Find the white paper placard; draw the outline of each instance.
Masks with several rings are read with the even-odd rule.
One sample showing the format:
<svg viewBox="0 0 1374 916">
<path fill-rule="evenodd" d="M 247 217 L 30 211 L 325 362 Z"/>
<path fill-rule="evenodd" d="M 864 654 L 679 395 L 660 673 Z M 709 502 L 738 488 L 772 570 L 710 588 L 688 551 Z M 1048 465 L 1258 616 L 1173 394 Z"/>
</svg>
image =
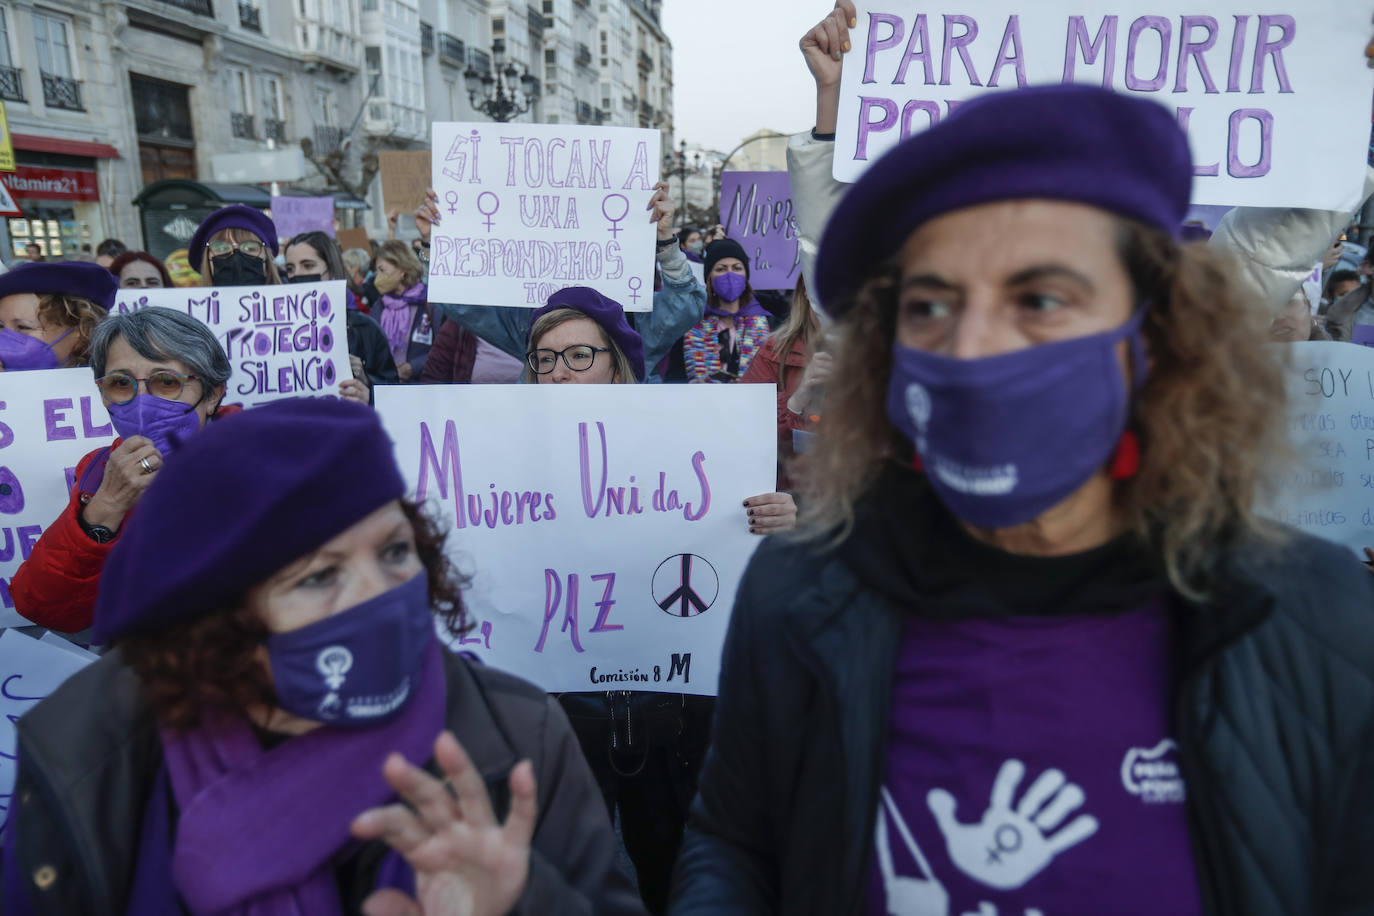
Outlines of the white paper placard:
<svg viewBox="0 0 1374 916">
<path fill-rule="evenodd" d="M 8 827 L 17 768 L 17 736 L 14 722 L 54 691 L 69 677 L 86 666 L 92 660 L 13 630 L 0 631 L 0 838 Z"/>
<path fill-rule="evenodd" d="M 414 494 L 452 530 L 447 544 L 460 568 L 473 579 L 463 598 L 477 627 L 456 647 L 551 691 L 641 690 L 713 695 L 717 688 L 720 653 L 739 578 L 759 538 L 748 533 L 744 499 L 774 490 L 776 469 L 775 394 L 769 385 L 631 385 L 387 386 L 377 389 L 376 407 L 396 445 L 397 459 Z"/>
<path fill-rule="evenodd" d="M 1367 68 L 1363 51 L 1370 34 L 1370 9 L 1358 3 L 1318 2 L 1263 9 L 1241 0 L 1217 0 L 1201 7 L 1178 0 L 1155 0 L 1145 5 L 1118 0 L 1024 3 L 1017 0 L 974 0 L 950 7 L 932 7 L 909 0 L 857 0 L 857 27 L 850 31 L 854 49 L 844 57 L 834 169 L 837 180 L 852 181 L 903 137 L 944 119 L 958 103 L 990 90 L 1063 82 L 1092 83 L 1158 101 L 1174 113 L 1188 133 L 1195 163 L 1194 204 L 1354 209 L 1363 185 L 1374 74 Z"/>
<path fill-rule="evenodd" d="M 115 436 L 90 370 L 81 368 L 0 373 L 0 530 L 0 626 L 28 625 L 15 610 L 9 587 L 12 577 L 31 552 L 40 535 L 66 508 L 77 464 L 84 455 L 113 441 Z"/>
<path fill-rule="evenodd" d="M 431 236 L 429 294 L 432 302 L 540 308 L 554 291 L 571 286 L 589 286 L 622 304 L 627 311 L 651 311 L 656 230 L 647 210 L 659 169 L 660 132 L 650 129 L 516 123 L 438 123 L 433 124 L 432 185 L 438 196 L 441 221 Z"/>
<path fill-rule="evenodd" d="M 1264 514 L 1317 536 L 1346 545 L 1363 561 L 1363 546 L 1374 546 L 1374 348 L 1343 342 L 1301 342 L 1277 345 L 1292 348 L 1287 422 L 1297 459 L 1295 466 L 1284 469 L 1278 494 Z"/>
<path fill-rule="evenodd" d="M 252 406 L 287 397 L 337 395 L 339 381 L 353 377 L 347 351 L 346 318 L 347 292 L 345 281 L 245 287 L 221 287 L 120 290 L 114 311 L 125 313 L 152 306 L 171 307 L 207 323 L 228 354 L 232 368 L 224 403 Z"/>
</svg>

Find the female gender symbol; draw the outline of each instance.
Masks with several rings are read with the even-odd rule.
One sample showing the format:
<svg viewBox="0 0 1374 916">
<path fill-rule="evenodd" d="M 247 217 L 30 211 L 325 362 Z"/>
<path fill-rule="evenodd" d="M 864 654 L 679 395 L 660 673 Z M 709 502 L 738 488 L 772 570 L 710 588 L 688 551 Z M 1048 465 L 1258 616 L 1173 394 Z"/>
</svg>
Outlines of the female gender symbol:
<svg viewBox="0 0 1374 916">
<path fill-rule="evenodd" d="M 492 192 L 488 191 L 484 191 L 477 197 L 477 208 L 482 215 L 486 217 L 485 224 L 490 233 L 493 225 L 493 216 L 499 209 L 499 197 Z M 490 209 L 484 209 L 484 201 L 488 198 L 492 199 Z"/>
<path fill-rule="evenodd" d="M 449 212 L 452 214 L 456 212 L 459 197 L 456 191 L 451 190 L 445 194 L 445 199 L 449 205 Z"/>
<path fill-rule="evenodd" d="M 603 215 L 607 220 L 611 222 L 611 226 L 608 230 L 613 236 L 613 238 L 618 237 L 619 228 L 618 223 L 626 218 L 629 208 L 629 202 L 626 196 L 619 194 L 612 194 L 606 196 L 603 200 L 602 208 Z M 612 216 L 607 210 L 607 205 L 613 200 L 618 200 L 622 203 L 623 208 L 619 216 Z"/>
<path fill-rule="evenodd" d="M 638 290 L 642 287 L 643 282 L 639 276 L 630 277 L 628 284 L 630 291 L 630 296 L 633 302 L 637 302 L 640 297 Z"/>
</svg>

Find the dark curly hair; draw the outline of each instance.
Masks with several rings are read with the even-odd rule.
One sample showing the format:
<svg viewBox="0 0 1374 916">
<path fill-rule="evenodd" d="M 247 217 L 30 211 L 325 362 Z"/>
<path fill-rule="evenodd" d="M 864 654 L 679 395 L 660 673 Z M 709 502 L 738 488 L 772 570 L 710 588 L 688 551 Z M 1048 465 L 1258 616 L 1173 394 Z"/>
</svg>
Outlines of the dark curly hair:
<svg viewBox="0 0 1374 916">
<path fill-rule="evenodd" d="M 223 608 L 150 634 L 131 635 L 117 642 L 124 660 L 140 678 L 147 699 L 161 724 L 184 731 L 197 725 L 205 708 L 220 706 L 243 712 L 254 707 L 275 707 L 277 703 L 270 675 L 259 659 L 258 650 L 269 636 L 265 624 L 246 607 L 242 595 Z M 470 629 L 460 592 L 468 580 L 458 572 L 444 551 L 445 531 L 416 504 L 402 499 L 401 507 L 413 526 L 417 555 L 428 574 L 430 606 L 452 634 L 459 637 Z"/>
</svg>

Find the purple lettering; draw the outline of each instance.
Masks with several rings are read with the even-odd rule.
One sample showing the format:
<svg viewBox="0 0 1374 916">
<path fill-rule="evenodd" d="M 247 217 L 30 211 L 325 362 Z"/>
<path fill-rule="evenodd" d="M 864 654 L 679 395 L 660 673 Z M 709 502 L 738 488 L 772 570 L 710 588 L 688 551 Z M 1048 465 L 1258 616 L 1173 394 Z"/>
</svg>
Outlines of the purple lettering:
<svg viewBox="0 0 1374 916">
<path fill-rule="evenodd" d="M 966 48 L 977 38 L 978 30 L 977 22 L 970 16 L 945 14 L 944 19 L 944 37 L 942 53 L 940 85 L 950 85 L 951 64 L 950 51 L 956 52 L 960 58 L 971 86 L 982 86 Z M 956 37 L 953 27 L 957 25 L 963 26 L 964 31 Z"/>
<path fill-rule="evenodd" d="M 1186 15 L 1181 17 L 1180 34 L 1180 43 L 1174 92 L 1187 92 L 1189 59 L 1196 64 L 1208 94 L 1217 94 L 1218 92 L 1203 55 L 1216 44 L 1219 30 L 1217 20 L 1210 16 L 1190 16 Z M 1193 29 L 1198 26 L 1205 28 L 1207 33 L 1203 42 L 1194 41 L 1191 34 Z"/>
<path fill-rule="evenodd" d="M 43 525 L 27 525 L 18 527 L 17 532 L 20 540 L 21 554 L 25 561 L 29 558 L 33 548 L 43 531 Z"/>
<path fill-rule="evenodd" d="M 865 68 L 862 83 L 867 84 L 875 82 L 874 73 L 875 61 L 877 53 L 900 44 L 904 33 L 904 22 L 900 16 L 881 13 L 870 13 L 870 19 L 866 47 L 867 45 Z M 891 29 L 889 36 L 883 40 L 876 37 L 879 24 L 887 24 Z"/>
<path fill-rule="evenodd" d="M 583 422 L 579 423 L 579 448 L 581 479 L 581 489 L 584 511 L 588 518 L 595 518 L 600 512 L 607 490 L 607 446 L 603 422 L 596 422 L 601 448 L 600 484 L 596 487 L 596 497 L 593 503 L 591 479 L 590 457 L 588 446 L 587 424 Z"/>
<path fill-rule="evenodd" d="M 508 166 L 505 186 L 512 187 L 516 185 L 517 156 L 525 141 L 524 137 L 500 137 L 500 142 L 507 148 Z"/>
<path fill-rule="evenodd" d="M 1195 109 L 1191 107 L 1177 107 L 1176 112 L 1176 120 L 1181 130 L 1186 134 L 1189 130 L 1191 114 Z M 1219 163 L 1214 163 L 1206 166 L 1195 163 L 1193 175 L 1203 177 L 1214 177 L 1219 175 Z"/>
<path fill-rule="evenodd" d="M 1228 174 L 1237 178 L 1256 178 L 1268 174 L 1272 165 L 1272 139 L 1274 120 L 1271 113 L 1262 109 L 1241 109 L 1232 113 L 1229 120 L 1228 157 Z M 1239 135 L 1241 125 L 1247 120 L 1256 120 L 1260 127 L 1260 156 L 1254 165 L 1245 165 L 1240 161 L 1239 152 L 1240 139 Z"/>
<path fill-rule="evenodd" d="M 1240 77 L 1242 68 L 1245 40 L 1248 27 L 1249 15 L 1236 15 L 1229 62 L 1227 92 L 1240 92 Z"/>
<path fill-rule="evenodd" d="M 1115 48 L 1118 17 L 1114 15 L 1105 16 L 1096 34 L 1090 42 L 1084 16 L 1073 16 L 1069 18 L 1065 63 L 1062 82 L 1069 83 L 1074 81 L 1077 52 L 1082 51 L 1084 65 L 1093 65 L 1099 56 L 1103 56 L 1103 74 L 1101 84 L 1104 88 L 1112 88 L 1115 65 Z"/>
<path fill-rule="evenodd" d="M 924 83 L 928 86 L 934 82 L 933 62 L 931 58 L 927 18 L 925 14 L 918 13 L 905 50 L 904 57 L 898 69 L 894 84 L 905 84 L 907 71 L 912 62 L 919 60 L 922 64 Z M 919 40 L 919 50 L 915 49 Z"/>
<path fill-rule="evenodd" d="M 76 432 L 73 427 L 60 425 L 65 419 L 65 411 L 73 408 L 73 403 L 71 399 L 60 398 L 56 399 L 45 399 L 43 403 L 43 410 L 46 433 L 46 442 L 76 440 Z"/>
<path fill-rule="evenodd" d="M 938 103 L 924 100 L 910 100 L 903 108 L 901 131 L 900 135 L 903 140 L 912 135 L 911 121 L 916 111 L 924 111 L 929 119 L 929 128 L 934 126 L 940 121 L 940 111 Z"/>
<path fill-rule="evenodd" d="M 1136 19 L 1130 27 L 1127 42 L 1127 55 L 1125 80 L 1126 88 L 1137 91 L 1156 91 L 1163 87 L 1167 81 L 1168 51 L 1171 43 L 1172 27 L 1168 19 L 1158 16 L 1144 16 Z M 1148 80 L 1140 80 L 1135 73 L 1135 59 L 1140 35 L 1147 30 L 1152 30 L 1158 33 L 1161 43 L 1159 64 L 1156 75 Z"/>
<path fill-rule="evenodd" d="M 683 508 L 684 518 L 688 521 L 697 521 L 705 517 L 710 507 L 711 494 L 709 482 L 704 470 L 705 456 L 703 452 L 697 451 L 693 456 L 691 462 L 700 486 L 701 498 L 699 511 L 694 512 L 690 501 Z"/>
<path fill-rule="evenodd" d="M 566 186 L 566 182 L 556 180 L 556 176 L 553 156 L 556 148 L 561 149 L 566 148 L 566 141 L 561 138 L 554 138 L 548 142 L 546 149 L 544 170 L 549 186 L 553 188 L 562 188 Z"/>
<path fill-rule="evenodd" d="M 546 568 L 545 572 L 546 594 L 546 602 L 543 622 L 539 639 L 534 649 L 535 652 L 542 653 L 548 633 L 550 623 L 559 605 L 562 592 L 561 579 L 555 570 Z"/>
<path fill-rule="evenodd" d="M 1027 82 L 1018 15 L 1013 15 L 1009 18 L 988 86 L 995 87 L 999 86 L 1000 72 L 1004 66 L 1013 65 L 1018 88 L 1027 86 Z"/>
<path fill-rule="evenodd" d="M 83 396 L 80 400 L 83 435 L 88 438 L 112 436 L 114 431 L 110 422 L 100 426 L 95 426 L 91 415 L 93 400 L 92 396 Z"/>
<path fill-rule="evenodd" d="M 575 650 L 579 653 L 584 652 L 578 633 L 578 574 L 569 574 L 567 583 L 566 599 L 564 605 L 565 613 L 561 632 L 568 632 L 571 626 L 570 639 Z"/>
<path fill-rule="evenodd" d="M 1282 55 L 1282 51 L 1292 43 L 1296 36 L 1296 25 L 1292 15 L 1259 15 L 1256 46 L 1251 75 L 1250 95 L 1264 93 L 1265 58 L 1272 58 L 1281 93 L 1290 94 L 1294 91 L 1289 81 Z M 1268 37 L 1271 27 L 1278 27 L 1282 32 L 1282 37 L 1272 41 Z"/>
<path fill-rule="evenodd" d="M 605 589 L 601 600 L 595 603 L 598 609 L 598 613 L 595 623 L 589 632 L 604 632 L 620 630 L 624 629 L 623 625 L 608 624 L 607 620 L 610 609 L 615 603 L 611 596 L 615 581 L 615 573 L 606 573 L 590 576 L 593 582 L 605 582 Z"/>
<path fill-rule="evenodd" d="M 428 423 L 421 421 L 420 463 L 416 493 L 416 502 L 424 502 L 429 492 L 430 473 L 432 467 L 440 499 L 447 499 L 449 494 L 447 481 L 451 481 L 455 506 L 456 529 L 466 528 L 459 446 L 455 422 L 446 420 L 442 457 L 437 456 Z M 481 515 L 479 511 L 472 513 L 474 517 Z"/>
<path fill-rule="evenodd" d="M 896 103 L 890 99 L 874 97 L 861 97 L 858 133 L 855 160 L 862 161 L 868 158 L 868 140 L 871 132 L 884 132 L 891 129 L 896 124 L 898 113 Z M 869 113 L 873 108 L 880 108 L 883 113 L 882 119 L 875 122 L 870 118 Z"/>
</svg>

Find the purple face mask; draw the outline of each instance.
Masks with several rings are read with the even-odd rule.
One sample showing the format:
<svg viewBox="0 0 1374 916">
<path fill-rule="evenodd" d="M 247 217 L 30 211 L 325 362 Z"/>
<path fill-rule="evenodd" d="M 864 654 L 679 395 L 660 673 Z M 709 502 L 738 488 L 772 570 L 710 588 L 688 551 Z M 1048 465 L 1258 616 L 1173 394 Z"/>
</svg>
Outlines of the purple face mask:
<svg viewBox="0 0 1374 916">
<path fill-rule="evenodd" d="M 299 629 L 270 636 L 266 642 L 278 705 L 296 716 L 343 728 L 365 728 L 383 724 L 401 713 L 420 678 L 424 654 L 435 635 L 434 620 L 429 602 L 427 573 L 421 572 L 409 581 L 356 606 Z"/>
<path fill-rule="evenodd" d="M 120 437 L 144 436 L 152 441 L 155 447 L 164 458 L 171 454 L 189 437 L 200 429 L 201 420 L 193 405 L 180 401 L 164 399 L 147 393 L 140 393 L 127 402 L 109 405 L 107 409 L 113 426 Z"/>
<path fill-rule="evenodd" d="M 1138 388 L 1146 368 L 1139 333 L 1143 309 L 1121 326 L 1107 333 L 1055 342 L 986 358 L 959 360 L 896 345 L 887 407 L 890 420 L 912 441 L 935 490 L 954 515 L 974 527 L 1003 528 L 1030 521 L 1069 496 L 1109 461 L 1129 418 L 1129 397 L 1115 349 L 1120 340 L 1130 337 Z"/>
<path fill-rule="evenodd" d="M 718 297 L 724 302 L 733 302 L 739 299 L 744 292 L 747 282 L 746 278 L 742 273 L 729 272 L 712 277 L 712 286 Z"/>
<path fill-rule="evenodd" d="M 55 345 L 71 333 L 71 328 L 51 344 L 45 344 L 41 339 L 6 328 L 0 330 L 0 363 L 6 371 L 22 371 L 58 368 L 59 360 L 53 350 Z"/>
</svg>

